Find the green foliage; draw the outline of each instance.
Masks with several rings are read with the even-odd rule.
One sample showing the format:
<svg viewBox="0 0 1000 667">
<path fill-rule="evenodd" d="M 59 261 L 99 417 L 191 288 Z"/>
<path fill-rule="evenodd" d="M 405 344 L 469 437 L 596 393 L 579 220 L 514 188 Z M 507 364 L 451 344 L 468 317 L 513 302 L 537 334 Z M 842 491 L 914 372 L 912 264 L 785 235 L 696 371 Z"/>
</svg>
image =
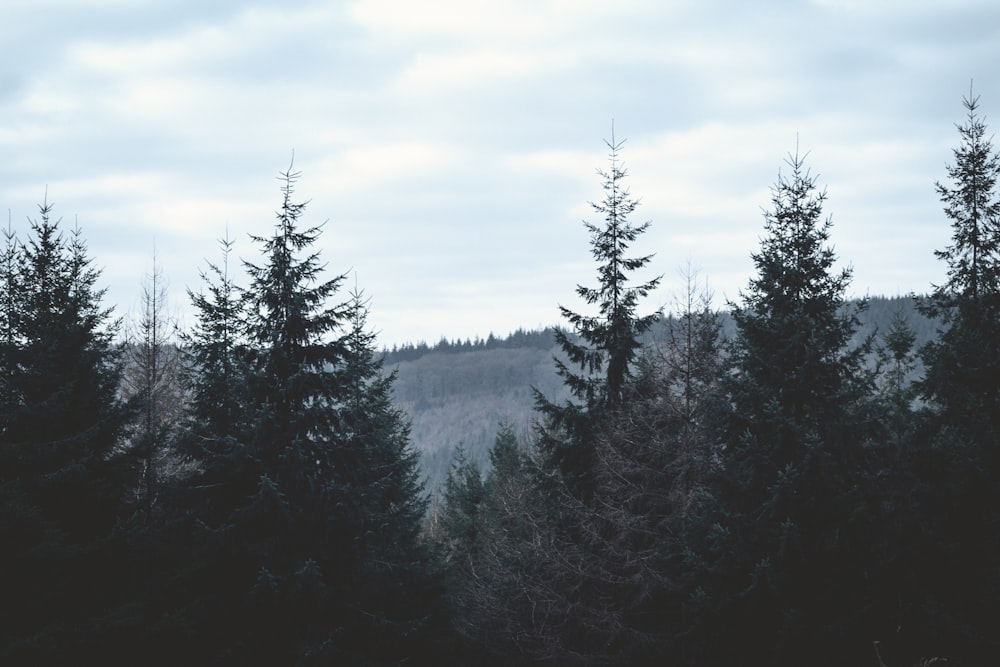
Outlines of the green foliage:
<svg viewBox="0 0 1000 667">
<path fill-rule="evenodd" d="M 483 480 L 477 466 L 467 459 L 463 448 L 459 447 L 455 459 L 445 481 L 443 493 L 443 501 L 439 522 L 447 556 L 451 560 L 464 558 L 476 542 L 480 522 L 479 513 L 484 494 Z"/>
<path fill-rule="evenodd" d="M 947 169 L 954 186 L 937 183 L 937 189 L 952 225 L 952 245 L 934 254 L 948 265 L 948 281 L 920 303 L 926 313 L 940 316 L 948 326 L 939 337 L 922 348 L 921 356 L 927 368 L 927 375 L 922 385 L 923 396 L 944 412 L 944 418 L 951 427 L 962 428 L 966 423 L 976 432 L 969 435 L 978 442 L 992 441 L 1000 429 L 1000 359 L 1000 199 L 995 187 L 1000 170 L 1000 155 L 994 150 L 984 122 L 978 115 L 978 97 L 971 96 L 962 100 L 968 113 L 966 124 L 958 126 L 962 144 L 954 151 L 955 163 Z"/>
<path fill-rule="evenodd" d="M 659 319 L 659 312 L 639 317 L 636 312 L 640 299 L 648 295 L 659 283 L 659 277 L 636 285 L 629 282 L 629 275 L 649 264 L 651 255 L 632 257 L 627 254 L 629 248 L 648 227 L 649 221 L 634 227 L 628 219 L 640 203 L 632 197 L 624 183 L 627 173 L 618 156 L 625 141 L 617 142 L 613 138 L 606 143 L 610 151 L 610 171 L 597 171 L 603 180 L 604 200 L 591 204 L 593 210 L 604 218 L 603 225 L 584 222 L 591 235 L 591 253 L 597 263 L 598 287 L 577 286 L 576 293 L 586 304 L 597 308 L 597 314 L 582 314 L 560 306 L 561 315 L 570 323 L 576 336 L 572 337 L 562 330 L 556 330 L 556 338 L 567 361 L 555 358 L 556 370 L 574 399 L 558 405 L 536 390 L 536 407 L 546 419 L 540 430 L 540 444 L 547 452 L 552 464 L 564 473 L 576 478 L 582 492 L 586 494 L 592 465 L 592 439 L 595 423 L 605 411 L 614 412 L 621 406 L 632 363 L 641 344 L 641 337 Z"/>
<path fill-rule="evenodd" d="M 953 229 L 952 244 L 936 255 L 948 263 L 948 282 L 926 299 L 845 300 L 852 271 L 837 269 L 823 193 L 797 153 L 775 185 L 752 280 L 731 313 L 715 312 L 691 273 L 670 317 L 638 316 L 635 310 L 660 279 L 633 286 L 628 277 L 652 259 L 626 255 L 648 224 L 630 225 L 635 208 L 613 138 L 599 225 L 587 223 L 599 283 L 576 290 L 593 314 L 561 310 L 572 327 L 377 352 L 362 291 L 340 298 L 344 274 L 327 279 L 317 250 L 323 226 L 301 228 L 305 205 L 293 199 L 298 173 L 282 173 L 282 202 L 272 236 L 253 237 L 263 257 L 247 263 L 245 290 L 230 275 L 228 238 L 191 297 L 197 319 L 179 354 L 163 328 L 161 284 L 155 271 L 133 339 L 122 347 L 79 230 L 64 235 L 47 202 L 22 243 L 8 227 L 0 254 L 0 658 L 4 664 L 527 664 L 929 664 L 927 656 L 947 656 L 954 664 L 991 665 L 1000 650 L 993 627 L 1000 598 L 1000 447 L 1000 277 L 995 186 L 1000 164 L 971 97 L 949 186 L 937 186 Z M 420 454 L 441 464 L 443 483 L 430 504 L 421 485 Z M 180 471 L 157 452 L 182 453 L 196 463 Z M 184 372 L 183 392 L 172 380 L 175 363 Z M 555 370 L 543 360 L 557 344 Z M 136 485 L 135 462 L 149 473 Z"/>
<path fill-rule="evenodd" d="M 955 163 L 947 168 L 948 176 L 954 183 L 953 187 L 937 182 L 936 189 L 945 206 L 944 211 L 952 224 L 952 244 L 943 250 L 935 251 L 936 257 L 948 264 L 948 282 L 937 289 L 929 305 L 946 308 L 950 297 L 960 296 L 975 299 L 982 295 L 1000 292 L 1000 202 L 996 190 L 997 177 L 1000 173 L 1000 154 L 994 151 L 984 120 L 978 115 L 979 97 L 970 95 L 962 100 L 968 114 L 966 124 L 958 126 L 962 144 L 953 151 Z"/>
<path fill-rule="evenodd" d="M 716 620 L 705 620 L 708 627 L 727 628 L 725 643 L 705 643 L 711 661 L 730 662 L 745 654 L 775 665 L 814 662 L 817 649 L 832 659 L 855 659 L 864 652 L 860 645 L 842 641 L 841 634 L 856 624 L 866 552 L 864 517 L 870 516 L 865 490 L 868 429 L 865 407 L 872 377 L 863 365 L 871 342 L 848 348 L 859 325 L 857 310 L 845 309 L 844 293 L 850 281 L 850 270 L 833 271 L 836 257 L 827 244 L 832 223 L 821 216 L 826 193 L 819 192 L 801 157 L 789 157 L 790 176 L 780 175 L 772 196 L 772 209 L 765 213 L 765 236 L 753 258 L 757 272 L 733 313 L 737 333 L 729 348 L 732 370 L 726 384 L 732 407 L 722 431 L 724 441 L 714 503 L 704 509 L 725 528 L 728 542 L 720 561 L 695 564 L 705 575 L 704 585 L 718 603 Z"/>
<path fill-rule="evenodd" d="M 115 524 L 117 504 L 123 490 L 114 457 L 124 415 L 116 396 L 119 378 L 119 355 L 112 342 L 116 326 L 101 303 L 104 292 L 96 287 L 101 272 L 93 267 L 78 228 L 67 239 L 51 216 L 52 204 L 40 205 L 40 220 L 30 220 L 30 236 L 20 245 L 9 233 L 1 267 L 5 292 L 2 300 L 4 312 L 4 402 L 0 419 L 0 528 L 4 544 L 0 558 L 4 594 L 0 610 L 0 661 L 11 663 L 44 659 L 59 661 L 70 658 L 66 650 L 84 640 L 65 628 L 83 628 L 101 614 L 111 591 L 113 569 L 104 546 Z"/>
<path fill-rule="evenodd" d="M 283 201 L 272 237 L 253 237 L 262 248 L 263 263 L 244 262 L 250 281 L 244 293 L 236 289 L 224 267 L 209 266 L 213 276 L 207 295 L 191 294 L 201 318 L 190 340 L 194 416 L 189 436 L 203 460 L 205 473 L 197 480 L 196 507 L 216 534 L 202 545 L 207 566 L 198 578 L 218 569 L 226 574 L 208 586 L 205 596 L 221 609 L 235 609 L 248 602 L 237 617 L 221 619 L 197 632 L 211 639 L 215 656 L 228 663 L 263 660 L 272 664 L 357 661 L 390 663 L 426 650 L 430 629 L 441 620 L 441 586 L 431 553 L 419 534 L 426 506 L 419 483 L 416 454 L 409 444 L 409 423 L 391 400 L 394 374 L 385 374 L 374 350 L 374 335 L 366 329 L 367 305 L 360 292 L 331 307 L 345 276 L 322 281 L 319 254 L 311 249 L 319 237 L 320 227 L 299 228 L 304 205 L 292 200 L 298 173 L 283 173 Z"/>
<path fill-rule="evenodd" d="M 214 441 L 235 435 L 235 430 L 244 418 L 242 413 L 245 400 L 247 347 L 244 322 L 245 315 L 240 291 L 230 274 L 229 259 L 234 243 L 228 237 L 220 241 L 222 256 L 221 264 L 209 263 L 207 270 L 200 273 L 204 288 L 198 292 L 188 289 L 188 297 L 195 309 L 197 319 L 192 330 L 182 337 L 187 358 L 188 382 L 191 393 L 191 427 L 202 439 Z"/>
<path fill-rule="evenodd" d="M 1000 201 L 996 189 L 1000 160 L 978 111 L 978 97 L 963 98 L 968 115 L 966 124 L 958 126 L 961 142 L 954 152 L 955 164 L 947 168 L 952 185 L 936 184 L 952 229 L 952 244 L 934 254 L 948 265 L 948 281 L 920 303 L 922 311 L 939 316 L 946 326 L 937 337 L 919 348 L 927 372 L 919 388 L 928 409 L 912 465 L 920 504 L 924 514 L 920 558 L 913 561 L 914 572 L 934 584 L 930 590 L 913 592 L 919 624 L 953 655 L 964 656 L 972 664 L 986 664 L 995 659 L 997 648 L 983 619 L 997 616 L 996 601 L 1000 591 L 1000 540 L 995 529 L 1000 521 L 997 481 L 1000 477 L 1000 356 Z"/>
</svg>

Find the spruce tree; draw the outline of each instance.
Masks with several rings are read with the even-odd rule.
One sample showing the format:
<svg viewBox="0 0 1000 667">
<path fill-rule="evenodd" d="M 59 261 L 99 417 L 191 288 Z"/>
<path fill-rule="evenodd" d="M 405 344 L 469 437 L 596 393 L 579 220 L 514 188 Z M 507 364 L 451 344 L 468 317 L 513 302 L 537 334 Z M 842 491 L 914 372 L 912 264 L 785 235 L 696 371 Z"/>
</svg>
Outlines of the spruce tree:
<svg viewBox="0 0 1000 667">
<path fill-rule="evenodd" d="M 657 287 L 660 277 L 636 284 L 631 283 L 630 275 L 648 264 L 652 255 L 633 257 L 628 254 L 629 248 L 649 226 L 649 221 L 634 226 L 629 219 L 640 203 L 631 196 L 625 182 L 627 172 L 619 156 L 625 141 L 616 141 L 613 135 L 606 143 L 609 149 L 610 171 L 597 170 L 603 181 L 604 199 L 591 205 L 595 213 L 603 216 L 603 224 L 583 222 L 590 235 L 591 254 L 597 263 L 598 282 L 596 287 L 577 285 L 576 294 L 589 306 L 596 308 L 596 313 L 585 314 L 560 306 L 561 315 L 572 325 L 572 333 L 558 329 L 555 337 L 567 361 L 556 358 L 556 369 L 574 398 L 562 404 L 553 403 L 536 391 L 536 407 L 546 419 L 540 430 L 540 446 L 547 451 L 553 465 L 575 481 L 581 492 L 586 493 L 592 465 L 592 439 L 595 427 L 603 416 L 615 412 L 621 405 L 632 363 L 641 344 L 640 338 L 659 317 L 659 313 L 637 315 L 639 301 Z"/>
<path fill-rule="evenodd" d="M 100 274 L 90 259 L 78 228 L 66 239 L 47 201 L 40 206 L 40 219 L 31 221 L 27 243 L 9 250 L 3 266 L 9 272 L 11 251 L 17 253 L 17 278 L 7 272 L 5 289 L 17 285 L 17 295 L 5 294 L 5 304 L 17 317 L 5 322 L 8 347 L 8 390 L 0 436 L 0 524 L 5 539 L 0 562 L 4 591 L 0 614 L 0 661 L 7 663 L 69 662 L 95 656 L 101 617 L 115 592 L 114 567 L 105 548 L 115 522 L 123 488 L 115 463 L 123 414 L 117 399 L 120 364 L 113 338 L 117 325 L 101 302 L 105 291 L 96 287 Z"/>
<path fill-rule="evenodd" d="M 848 347 L 859 324 L 856 308 L 847 306 L 844 295 L 851 277 L 850 269 L 834 270 L 836 255 L 828 243 L 832 221 L 821 216 L 826 197 L 797 153 L 786 161 L 790 174 L 780 174 L 764 222 L 766 233 L 753 259 L 757 271 L 733 312 L 737 332 L 729 350 L 732 366 L 727 385 L 731 404 L 722 457 L 720 500 L 722 509 L 714 524 L 725 530 L 727 546 L 715 549 L 718 561 L 708 567 L 717 590 L 712 594 L 721 607 L 711 613 L 723 634 L 708 641 L 710 661 L 732 661 L 743 655 L 771 664 L 816 664 L 818 654 L 825 660 L 855 660 L 871 647 L 851 634 L 851 625 L 860 623 L 855 596 L 861 595 L 865 544 L 859 540 L 866 508 L 863 479 L 866 433 L 860 407 L 868 393 L 869 379 L 861 364 L 870 344 Z"/>
<path fill-rule="evenodd" d="M 13 410 L 17 403 L 14 381 L 17 370 L 18 350 L 20 346 L 20 335 L 21 305 L 20 296 L 22 292 L 21 277 L 18 264 L 19 250 L 17 239 L 13 230 L 10 225 L 3 231 L 4 245 L 0 260 L 0 324 L 0 401 L 0 427 L 5 431 Z M 0 431 L 1 438 L 4 431 Z"/>
<path fill-rule="evenodd" d="M 220 526 L 238 501 L 256 488 L 259 475 L 247 445 L 250 432 L 249 347 L 243 294 L 231 273 L 230 258 L 234 243 L 228 236 L 220 241 L 221 262 L 209 262 L 206 269 L 200 272 L 203 287 L 197 291 L 189 289 L 188 296 L 195 311 L 195 323 L 191 330 L 181 335 L 185 360 L 183 371 L 185 384 L 190 397 L 188 417 L 179 443 L 181 451 L 198 462 L 200 469 L 197 482 L 193 484 L 190 502 L 197 506 L 202 520 L 211 526 Z"/>
<path fill-rule="evenodd" d="M 993 147 L 985 122 L 979 115 L 979 98 L 971 95 L 962 101 L 968 113 L 966 124 L 958 126 L 961 142 L 954 152 L 954 164 L 947 168 L 952 184 L 937 183 L 936 187 L 952 227 L 952 244 L 934 254 L 948 266 L 948 281 L 934 289 L 930 297 L 919 302 L 924 314 L 940 317 L 948 327 L 920 352 L 927 370 L 921 394 L 943 412 L 943 417 L 950 426 L 968 431 L 968 436 L 981 443 L 995 442 L 1000 429 L 1000 269 L 1000 195 L 997 191 L 997 179 L 1000 174 L 1000 155 Z"/>
<path fill-rule="evenodd" d="M 199 273 L 204 286 L 200 291 L 188 290 L 188 297 L 195 309 L 196 321 L 193 330 L 182 338 L 188 355 L 189 377 L 192 396 L 192 427 L 196 429 L 200 438 L 210 441 L 227 438 L 234 435 L 242 419 L 243 391 L 247 382 L 245 363 L 247 355 L 244 325 L 244 314 L 241 293 L 230 272 L 229 262 L 234 243 L 228 236 L 219 242 L 222 253 L 221 264 L 211 262 Z"/>
<path fill-rule="evenodd" d="M 918 570 L 931 584 L 915 592 L 917 613 L 914 623 L 940 654 L 974 664 L 989 664 L 1000 649 L 986 618 L 997 618 L 1000 595 L 1000 539 L 997 535 L 1000 468 L 1000 218 L 1000 196 L 997 191 L 1000 160 L 979 110 L 979 99 L 971 95 L 962 99 L 968 115 L 965 124 L 959 125 L 960 145 L 953 151 L 954 163 L 947 168 L 950 184 L 935 184 L 952 228 L 952 244 L 934 254 L 948 265 L 948 279 L 918 304 L 923 313 L 939 317 L 944 325 L 938 336 L 919 350 L 926 371 L 919 390 L 929 410 L 928 446 L 918 450 L 916 459 L 925 539 Z"/>
<path fill-rule="evenodd" d="M 203 428 L 192 427 L 191 435 L 202 447 L 204 497 L 209 498 L 206 581 L 211 582 L 202 606 L 213 625 L 200 631 L 210 655 L 228 664 L 394 663 L 425 650 L 441 618 L 440 593 L 431 554 L 419 535 L 424 510 L 407 421 L 390 400 L 394 374 L 384 374 L 374 351 L 374 334 L 366 330 L 366 304 L 358 292 L 342 303 L 335 302 L 345 275 L 324 279 L 318 250 L 321 226 L 301 227 L 305 204 L 293 200 L 298 173 L 288 170 L 281 175 L 283 200 L 272 236 L 252 238 L 262 249 L 262 262 L 244 261 L 249 280 L 240 300 L 225 268 L 214 269 L 209 294 L 194 301 L 200 312 L 199 325 L 191 337 L 194 410 L 207 420 Z"/>
<path fill-rule="evenodd" d="M 368 302 L 357 288 L 350 293 L 345 312 L 347 332 L 340 340 L 345 358 L 338 374 L 343 393 L 338 444 L 350 462 L 343 470 L 344 496 L 358 567 L 356 574 L 339 576 L 352 583 L 357 607 L 354 632 L 359 635 L 356 647 L 340 652 L 356 659 L 361 657 L 370 664 L 395 664 L 402 659 L 425 660 L 431 656 L 445 620 L 443 602 L 442 577 L 429 545 L 420 533 L 427 507 L 419 474 L 418 453 L 409 442 L 410 426 L 407 416 L 394 404 L 392 389 L 397 373 L 384 371 L 381 357 L 375 353 L 375 333 L 367 328 Z"/>
<path fill-rule="evenodd" d="M 484 496 L 483 479 L 478 467 L 474 462 L 469 460 L 463 446 L 459 445 L 444 483 L 442 508 L 438 519 L 447 558 L 455 566 L 462 567 L 464 561 L 475 547 L 480 520 L 479 512 Z"/>
<path fill-rule="evenodd" d="M 319 238 L 321 227 L 300 228 L 300 220 L 307 204 L 292 200 L 299 173 L 289 170 L 281 174 L 283 199 L 271 237 L 251 236 L 261 248 L 263 264 L 243 261 L 249 278 L 246 296 L 246 337 L 250 353 L 247 389 L 246 441 L 241 444 L 248 460 L 233 472 L 246 478 L 233 480 L 230 488 L 239 495 L 226 502 L 236 507 L 227 520 L 233 527 L 225 533 L 236 555 L 230 576 L 239 579 L 237 594 L 249 596 L 246 624 L 232 655 L 292 663 L 329 642 L 350 614 L 335 585 L 346 572 L 357 572 L 343 509 L 344 481 L 339 474 L 350 463 L 337 442 L 342 393 L 338 375 L 330 371 L 342 366 L 344 355 L 338 332 L 344 323 L 344 306 L 327 304 L 336 294 L 345 276 L 322 280 L 319 253 L 311 248 Z M 306 605 L 297 592 L 307 581 L 319 598 Z"/>
</svg>

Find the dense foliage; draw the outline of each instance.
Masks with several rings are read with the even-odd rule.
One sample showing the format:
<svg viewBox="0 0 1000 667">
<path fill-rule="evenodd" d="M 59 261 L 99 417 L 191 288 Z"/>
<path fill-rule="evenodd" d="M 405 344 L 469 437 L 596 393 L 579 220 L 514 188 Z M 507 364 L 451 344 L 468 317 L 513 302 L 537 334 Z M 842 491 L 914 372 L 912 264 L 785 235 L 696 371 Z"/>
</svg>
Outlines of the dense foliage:
<svg viewBox="0 0 1000 667">
<path fill-rule="evenodd" d="M 281 202 L 271 235 L 250 238 L 259 255 L 236 270 L 229 237 L 188 294 L 197 316 L 190 330 L 178 333 L 166 313 L 166 282 L 153 263 L 135 319 L 114 320 L 79 228 L 65 231 L 46 200 L 22 237 L 8 227 L 0 254 L 0 664 L 433 664 L 928 665 L 991 665 L 1000 653 L 1000 347 L 1000 159 L 971 95 L 947 182 L 936 184 L 953 235 L 936 257 L 946 263 L 948 279 L 910 309 L 888 299 L 847 300 L 851 268 L 838 268 L 826 195 L 796 149 L 778 174 L 747 288 L 721 313 L 689 274 L 671 314 L 640 311 L 660 278 L 634 280 L 654 256 L 629 253 L 649 225 L 629 222 L 638 204 L 626 188 L 621 143 L 612 139 L 597 223 L 588 223 L 597 285 L 576 287 L 585 311 L 562 308 L 567 328 L 377 351 L 362 291 L 343 292 L 344 274 L 327 275 L 316 247 L 325 227 L 301 224 L 307 206 L 295 199 L 296 171 L 281 173 Z M 420 431 L 422 446 L 456 454 L 438 483 L 426 488 L 408 411 L 435 410 L 453 429 Z M 534 403 L 534 429 L 501 408 Z M 499 406 L 487 399 L 499 382 L 521 387 Z M 479 457 L 487 423 L 491 447 Z"/>
</svg>

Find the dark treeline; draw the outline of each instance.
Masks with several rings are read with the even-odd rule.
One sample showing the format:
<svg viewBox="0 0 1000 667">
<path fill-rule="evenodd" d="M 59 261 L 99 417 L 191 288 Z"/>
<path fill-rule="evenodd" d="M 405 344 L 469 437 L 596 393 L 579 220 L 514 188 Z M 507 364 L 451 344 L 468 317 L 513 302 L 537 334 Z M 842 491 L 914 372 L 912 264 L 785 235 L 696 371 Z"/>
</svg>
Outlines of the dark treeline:
<svg viewBox="0 0 1000 667">
<path fill-rule="evenodd" d="M 911 321 L 904 310 L 877 313 L 878 330 L 863 336 L 860 321 L 870 303 L 845 299 L 852 271 L 836 271 L 825 194 L 798 153 L 791 155 L 772 190 L 753 278 L 722 314 L 689 278 L 677 309 L 653 331 L 656 312 L 642 314 L 640 304 L 657 279 L 634 280 L 652 258 L 628 252 L 646 226 L 628 222 L 637 204 L 626 188 L 619 143 L 610 142 L 610 170 L 601 173 L 605 198 L 593 206 L 602 223 L 586 223 L 597 268 L 597 284 L 576 290 L 595 316 L 562 309 L 570 329 L 555 333 L 562 349 L 555 366 L 571 396 L 558 400 L 536 391 L 537 426 L 527 438 L 504 426 L 496 436 L 486 474 L 465 456 L 453 464 L 431 524 L 449 565 L 453 626 L 471 655 L 500 664 L 858 665 L 997 664 L 1000 648 L 995 629 L 1000 613 L 1000 220 L 996 180 L 1000 164 L 972 97 L 946 181 L 936 184 L 952 233 L 950 245 L 936 254 L 948 267 L 948 280 L 915 301 L 920 316 Z"/>
<path fill-rule="evenodd" d="M 847 300 L 851 270 L 836 271 L 825 194 L 798 153 L 792 154 L 773 188 L 751 279 L 721 314 L 691 275 L 670 318 L 642 306 L 661 278 L 636 276 L 652 267 L 653 255 L 631 252 L 648 225 L 629 222 L 639 202 L 628 191 L 620 144 L 612 138 L 597 222 L 587 222 L 597 279 L 576 291 L 588 314 L 562 306 L 565 328 L 377 351 L 363 293 L 343 291 L 344 275 L 324 277 L 315 244 L 322 228 L 304 226 L 292 169 L 282 174 L 281 202 L 272 235 L 252 238 L 259 258 L 232 265 L 228 238 L 190 296 L 196 323 L 175 342 L 157 266 L 144 283 L 139 315 L 125 325 L 112 317 L 80 230 L 65 231 L 46 200 L 23 238 L 7 229 L 0 264 L 0 664 L 550 664 L 809 665 L 992 665 L 1000 654 L 1000 442 L 1000 205 L 995 184 L 1000 165 L 973 97 L 951 163 L 938 187 L 952 241 L 936 255 L 948 268 L 947 281 L 916 301 L 921 318 L 883 312 L 874 334 L 861 333 L 868 300 Z M 532 387 L 536 418 L 530 431 L 500 422 L 485 469 L 459 449 L 439 495 L 422 489 L 408 420 L 394 397 L 395 374 L 382 368 L 439 353 L 553 346 L 558 389 Z M 464 377 L 465 393 L 484 392 L 480 378 Z"/>
<path fill-rule="evenodd" d="M 8 231 L 0 266 L 0 361 L 3 365 L 0 411 L 0 664 L 200 665 L 393 664 L 435 656 L 448 628 L 441 569 L 431 544 L 420 534 L 426 509 L 405 417 L 391 402 L 392 374 L 384 374 L 367 323 L 366 300 L 360 292 L 342 294 L 343 275 L 324 280 L 315 244 L 321 229 L 300 224 L 305 205 L 294 200 L 295 172 L 283 173 L 282 201 L 272 236 L 252 238 L 260 251 L 259 261 L 230 266 L 231 241 L 223 241 L 221 260 L 205 268 L 202 287 L 190 293 L 197 321 L 177 347 L 164 307 L 165 285 L 156 267 L 144 286 L 141 311 L 125 332 L 102 306 L 98 278 L 79 233 L 64 234 L 46 202 L 24 241 Z M 237 267 L 248 287 L 236 287 Z"/>
<path fill-rule="evenodd" d="M 413 361 L 433 352 L 455 353 L 462 352 L 501 349 L 534 348 L 548 350 L 553 346 L 555 339 L 554 329 L 546 328 L 538 330 L 525 330 L 520 328 L 503 337 L 498 337 L 491 333 L 485 339 L 480 338 L 450 341 L 444 337 L 432 346 L 424 342 L 402 344 L 383 351 L 383 361 L 387 366 L 407 361 Z"/>
</svg>

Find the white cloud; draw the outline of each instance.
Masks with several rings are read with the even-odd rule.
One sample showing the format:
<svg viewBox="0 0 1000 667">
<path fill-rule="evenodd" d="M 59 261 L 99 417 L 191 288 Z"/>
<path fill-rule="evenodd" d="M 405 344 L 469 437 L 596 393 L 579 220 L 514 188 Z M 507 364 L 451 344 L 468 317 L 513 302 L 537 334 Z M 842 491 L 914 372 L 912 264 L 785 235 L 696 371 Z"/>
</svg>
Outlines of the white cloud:
<svg viewBox="0 0 1000 667">
<path fill-rule="evenodd" d="M 332 268 L 355 268 L 390 342 L 442 335 L 465 337 L 555 321 L 557 303 L 573 304 L 572 286 L 590 278 L 587 236 L 579 220 L 593 218 L 587 202 L 601 197 L 598 169 L 607 165 L 602 138 L 615 118 L 633 193 L 643 201 L 636 218 L 654 222 L 638 250 L 652 252 L 669 285 L 676 267 L 692 260 L 719 293 L 732 297 L 746 284 L 771 184 L 797 137 L 828 192 L 837 252 L 855 266 L 856 282 L 877 290 L 921 289 L 938 270 L 931 251 L 949 232 L 931 186 L 944 175 L 969 79 L 974 79 L 988 119 L 1000 118 L 999 77 L 988 66 L 1000 53 L 994 30 L 1000 9 L 970 0 L 945 9 L 934 3 L 782 3 L 519 0 L 501 3 L 482 0 L 226 2 L 79 3 L 47 1 L 7 3 L 0 31 L 10 55 L 0 67 L 0 193 L 16 221 L 33 212 L 47 185 L 62 214 L 78 213 L 99 263 L 108 264 L 114 299 L 129 304 L 154 237 L 175 286 L 197 284 L 197 267 L 230 222 L 234 238 L 268 231 L 278 199 L 276 172 L 286 166 L 294 148 L 310 220 L 331 219 L 322 241 Z"/>
</svg>

